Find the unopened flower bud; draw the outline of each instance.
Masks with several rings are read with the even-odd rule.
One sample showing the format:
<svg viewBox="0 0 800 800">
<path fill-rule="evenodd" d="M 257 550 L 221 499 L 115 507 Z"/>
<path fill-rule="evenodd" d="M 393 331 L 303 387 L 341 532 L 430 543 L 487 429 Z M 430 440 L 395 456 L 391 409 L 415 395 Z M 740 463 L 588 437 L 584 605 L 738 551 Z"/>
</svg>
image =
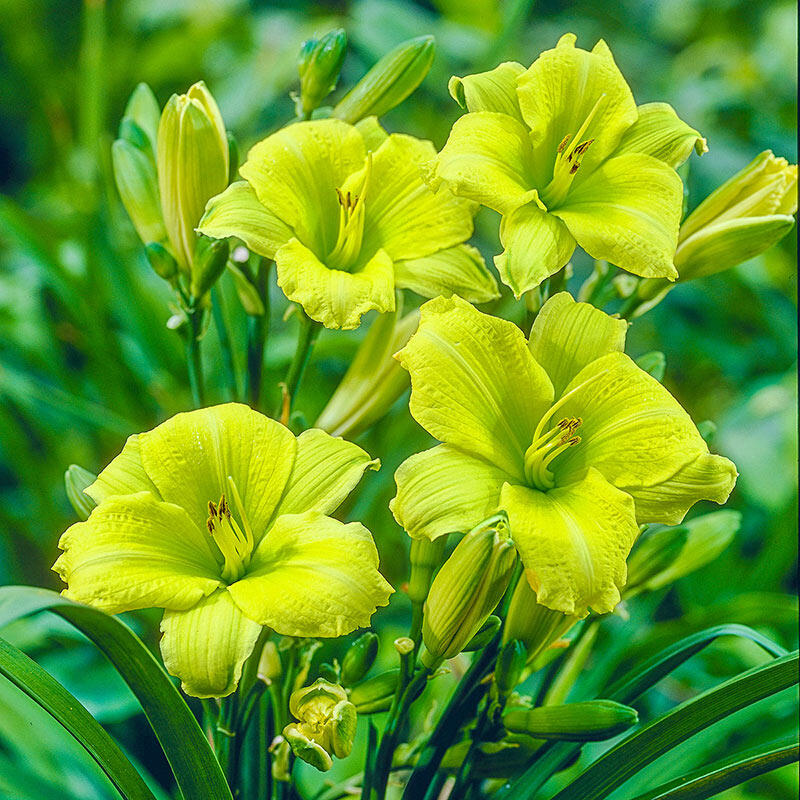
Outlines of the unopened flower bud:
<svg viewBox="0 0 800 800">
<path fill-rule="evenodd" d="M 347 38 L 344 29 L 336 29 L 326 34 L 318 40 L 310 39 L 303 43 L 298 59 L 298 70 L 301 80 L 299 96 L 296 100 L 296 112 L 299 117 L 308 118 L 311 114 L 336 87 L 347 47 Z"/>
<path fill-rule="evenodd" d="M 578 618 L 548 608 L 537 601 L 537 597 L 524 572 L 516 586 L 510 604 L 503 632 L 503 643 L 518 639 L 526 646 L 529 663 L 571 628 Z"/>
<path fill-rule="evenodd" d="M 97 476 L 89 471 L 73 463 L 67 469 L 64 477 L 67 496 L 74 510 L 82 520 L 87 519 L 96 504 L 94 500 L 85 494 L 84 490 L 96 480 Z"/>
<path fill-rule="evenodd" d="M 168 281 L 173 281 L 177 274 L 178 270 L 178 266 L 175 259 L 165 246 L 157 242 L 148 242 L 145 247 L 145 251 L 148 261 L 155 272 L 162 278 Z"/>
<path fill-rule="evenodd" d="M 115 181 L 120 197 L 137 233 L 144 244 L 166 241 L 166 233 L 159 198 L 155 162 L 147 153 L 126 139 L 117 139 L 112 146 L 112 163 Z"/>
<path fill-rule="evenodd" d="M 441 565 L 443 558 L 447 536 L 442 536 L 432 541 L 425 539 L 413 539 L 410 546 L 410 573 L 407 590 L 407 594 L 413 603 L 423 603 L 427 596 L 434 575 Z"/>
<path fill-rule="evenodd" d="M 600 741 L 615 737 L 638 722 L 638 715 L 635 709 L 610 700 L 594 700 L 555 706 L 544 706 L 536 708 L 516 707 L 508 709 L 503 715 L 503 723 L 507 730 L 513 733 L 526 734 L 538 739 L 546 739 L 576 741 Z"/>
<path fill-rule="evenodd" d="M 666 359 L 664 353 L 657 351 L 651 351 L 636 359 L 636 365 L 660 382 L 663 380 L 666 368 Z"/>
<path fill-rule="evenodd" d="M 282 666 L 280 657 L 275 643 L 271 641 L 267 641 L 264 645 L 261 653 L 257 670 L 257 677 L 265 683 L 269 684 L 277 680 L 282 675 Z"/>
<path fill-rule="evenodd" d="M 285 726 L 283 734 L 296 756 L 322 771 L 326 771 L 332 767 L 332 757 L 344 758 L 350 753 L 356 733 L 357 714 L 355 706 L 348 700 L 346 691 L 340 686 L 319 678 L 312 685 L 293 692 L 289 704 L 291 713 L 298 721 Z"/>
<path fill-rule="evenodd" d="M 348 650 L 342 661 L 341 672 L 341 681 L 343 685 L 350 686 L 363 678 L 372 666 L 377 655 L 379 640 L 377 635 L 372 632 L 366 632 L 357 638 Z"/>
<path fill-rule="evenodd" d="M 434 36 L 421 36 L 402 43 L 379 60 L 344 98 L 333 109 L 332 115 L 347 122 L 354 123 L 368 116 L 380 116 L 396 106 L 417 88 L 429 70 L 434 56 Z"/>
<path fill-rule="evenodd" d="M 351 688 L 349 694 L 350 700 L 355 706 L 358 714 L 368 714 L 382 712 L 388 710 L 394 697 L 400 672 L 399 668 L 394 668 L 362 681 Z"/>
<path fill-rule="evenodd" d="M 526 647 L 519 639 L 512 639 L 503 645 L 498 656 L 494 672 L 496 686 L 501 697 L 507 697 L 519 683 L 528 658 Z"/>
<path fill-rule="evenodd" d="M 394 646 L 399 655 L 409 655 L 414 649 L 415 645 L 414 640 L 407 636 L 403 636 L 394 640 Z"/>
<path fill-rule="evenodd" d="M 191 285 L 191 292 L 194 297 L 199 298 L 204 296 L 211 288 L 224 271 L 229 256 L 229 241 L 214 239 L 201 235 L 196 245 L 195 258 L 192 270 Z"/>
<path fill-rule="evenodd" d="M 637 542 L 628 559 L 628 576 L 624 591 L 624 599 L 629 599 L 647 588 L 647 583 L 672 565 L 686 544 L 688 536 L 688 528 L 684 526 L 658 528 L 647 532 Z"/>
<path fill-rule="evenodd" d="M 725 509 L 696 517 L 683 523 L 682 527 L 687 531 L 685 543 L 679 552 L 669 565 L 646 581 L 645 588 L 651 591 L 661 588 L 699 569 L 717 558 L 728 546 L 739 529 L 742 515 L 736 511 Z"/>
<path fill-rule="evenodd" d="M 508 585 L 516 560 L 516 551 L 510 538 L 507 518 L 502 514 L 488 519 L 466 534 L 436 575 L 425 603 L 422 632 L 425 649 L 422 654 L 422 663 L 430 667 L 461 652 L 494 610 Z"/>
<path fill-rule="evenodd" d="M 371 325 L 346 373 L 317 420 L 316 426 L 336 436 L 351 438 L 365 430 L 385 414 L 410 384 L 409 374 L 392 356 L 405 346 L 417 328 L 420 312 L 416 309 L 402 316 L 402 302 L 398 301 L 396 311 L 378 315 Z"/>
<path fill-rule="evenodd" d="M 138 84 L 132 93 L 126 105 L 120 125 L 119 138 L 128 140 L 142 149 L 146 149 L 154 161 L 156 156 L 157 134 L 161 112 L 155 96 L 148 84 L 142 82 Z M 147 149 L 133 139 L 138 139 L 141 132 L 147 139 Z"/>
<path fill-rule="evenodd" d="M 207 201 L 227 187 L 229 168 L 229 145 L 222 118 L 214 98 L 203 83 L 199 82 L 193 85 L 186 94 L 172 96 L 163 110 L 158 131 L 157 161 L 158 183 L 164 224 L 181 270 L 191 277 L 197 239 L 195 229 L 203 215 Z"/>
</svg>

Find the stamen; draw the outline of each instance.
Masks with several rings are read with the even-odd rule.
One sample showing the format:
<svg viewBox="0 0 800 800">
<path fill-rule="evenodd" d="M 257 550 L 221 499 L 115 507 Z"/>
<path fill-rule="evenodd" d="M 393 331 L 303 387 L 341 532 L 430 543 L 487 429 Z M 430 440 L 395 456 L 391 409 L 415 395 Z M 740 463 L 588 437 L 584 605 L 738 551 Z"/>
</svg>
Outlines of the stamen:
<svg viewBox="0 0 800 800">
<path fill-rule="evenodd" d="M 574 417 L 563 419 L 552 429 L 533 443 L 525 453 L 525 470 L 526 476 L 531 485 L 543 491 L 555 487 L 554 477 L 548 466 L 567 449 L 580 443 L 581 438 L 572 434 L 581 425 L 581 418 Z"/>
<path fill-rule="evenodd" d="M 365 202 L 369 187 L 372 169 L 372 152 L 367 155 L 363 176 L 359 186 L 354 192 L 348 191 L 344 194 L 338 187 L 336 191 L 340 206 L 338 235 L 335 246 L 325 260 L 328 266 L 335 269 L 347 270 L 352 268 L 360 252 L 362 243 L 365 219 Z"/>
<path fill-rule="evenodd" d="M 222 578 L 229 582 L 235 582 L 243 575 L 251 558 L 254 547 L 254 540 L 251 528 L 247 519 L 242 501 L 237 488 L 230 475 L 228 481 L 244 532 L 232 515 L 226 496 L 223 494 L 217 504 L 209 500 L 208 507 L 209 515 L 206 524 L 209 533 L 223 557 Z"/>
</svg>

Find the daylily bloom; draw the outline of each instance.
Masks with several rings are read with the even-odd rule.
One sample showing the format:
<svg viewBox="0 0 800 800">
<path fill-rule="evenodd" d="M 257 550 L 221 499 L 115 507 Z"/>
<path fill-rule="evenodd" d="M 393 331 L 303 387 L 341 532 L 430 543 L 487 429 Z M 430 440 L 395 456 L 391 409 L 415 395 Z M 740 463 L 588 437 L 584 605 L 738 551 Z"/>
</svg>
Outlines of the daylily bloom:
<svg viewBox="0 0 800 800">
<path fill-rule="evenodd" d="M 472 235 L 475 203 L 455 196 L 445 186 L 433 192 L 422 179 L 421 167 L 436 156 L 432 143 L 401 134 L 388 135 L 372 117 L 354 126 L 336 118 L 294 123 L 254 145 L 239 173 L 247 180 L 235 183 L 209 203 L 198 230 L 214 238 L 237 236 L 253 251 L 276 261 L 278 283 L 289 299 L 300 304 L 311 318 L 330 328 L 357 328 L 362 314 L 374 308 L 383 313 L 395 309 L 395 288 L 408 288 L 429 297 L 456 291 L 476 303 L 497 297 L 497 287 L 476 250 L 462 243 Z"/>
<path fill-rule="evenodd" d="M 676 279 L 673 263 L 682 206 L 682 184 L 674 169 L 695 150 L 705 152 L 705 139 L 678 118 L 671 106 L 657 102 L 638 107 L 605 42 L 600 40 L 590 52 L 575 47 L 576 35 L 564 34 L 554 49 L 543 52 L 528 69 L 509 61 L 488 72 L 450 80 L 451 95 L 470 112 L 457 120 L 432 172 L 433 183 L 444 181 L 454 193 L 477 201 L 501 213 L 500 240 L 506 250 L 494 259 L 502 279 L 519 297 L 568 263 L 577 243 L 594 258 L 603 259 L 639 276 Z"/>
<path fill-rule="evenodd" d="M 149 607 L 163 608 L 161 651 L 167 671 L 181 679 L 184 692 L 197 697 L 225 696 L 236 689 L 244 660 L 249 656 L 263 625 L 283 635 L 302 637 L 336 637 L 367 625 L 377 606 L 385 605 L 392 590 L 378 571 L 378 555 L 369 531 L 357 522 L 344 524 L 329 516 L 355 486 L 366 469 L 378 466 L 360 447 L 312 428 L 296 438 L 287 428 L 243 405 L 231 403 L 176 415 L 149 432 L 130 436 L 121 452 L 85 491 L 98 503 L 87 521 L 75 524 L 62 535 L 59 546 L 63 551 L 53 568 L 69 586 L 63 592 L 69 598 L 114 613 Z"/>
<path fill-rule="evenodd" d="M 623 353 L 627 324 L 585 303 L 577 303 L 565 292 L 549 299 L 537 316 L 528 341 L 513 323 L 482 314 L 458 297 L 428 301 L 422 308 L 419 330 L 396 356 L 411 375 L 410 411 L 417 421 L 442 444 L 407 459 L 395 473 L 398 491 L 390 506 L 397 520 L 412 537 L 432 539 L 451 532 L 464 531 L 501 508 L 508 514 L 511 534 L 539 603 L 568 615 L 584 616 L 590 607 L 600 613 L 613 611 L 626 579 L 626 558 L 643 523 L 679 524 L 690 507 L 701 498 L 724 503 L 738 475 L 732 462 L 710 451 L 688 415 L 667 390 Z"/>
</svg>

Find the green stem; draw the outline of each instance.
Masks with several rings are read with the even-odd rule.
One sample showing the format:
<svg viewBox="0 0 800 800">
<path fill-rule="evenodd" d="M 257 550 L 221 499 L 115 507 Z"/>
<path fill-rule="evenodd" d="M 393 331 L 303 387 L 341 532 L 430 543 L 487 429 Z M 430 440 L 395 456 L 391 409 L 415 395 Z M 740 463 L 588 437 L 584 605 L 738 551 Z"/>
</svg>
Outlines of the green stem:
<svg viewBox="0 0 800 800">
<path fill-rule="evenodd" d="M 228 399 L 238 400 L 238 391 L 235 364 L 231 342 L 222 299 L 218 288 L 214 287 L 211 291 L 212 312 L 221 348 L 226 382 L 228 390 Z"/>
<path fill-rule="evenodd" d="M 187 309 L 186 309 L 189 322 L 189 329 L 186 341 L 186 354 L 188 375 L 194 407 L 199 408 L 204 405 L 204 385 L 199 338 L 202 330 L 203 314 L 203 309 L 198 306 L 195 298 L 191 298 Z"/>
<path fill-rule="evenodd" d="M 261 258 L 256 279 L 256 288 L 264 309 L 264 314 L 248 317 L 248 337 L 246 386 L 245 395 L 251 407 L 257 408 L 260 401 L 264 356 L 264 352 L 269 331 L 270 312 L 269 293 L 269 273 L 273 262 Z"/>
<path fill-rule="evenodd" d="M 628 320 L 632 314 L 636 311 L 641 302 L 636 292 L 635 292 L 625 300 L 620 309 L 619 312 L 621 318 Z"/>
<path fill-rule="evenodd" d="M 288 397 L 288 411 L 292 410 L 298 389 L 315 343 L 322 326 L 311 319 L 301 309 L 300 327 L 295 354 L 286 376 L 285 381 L 286 392 Z"/>
</svg>

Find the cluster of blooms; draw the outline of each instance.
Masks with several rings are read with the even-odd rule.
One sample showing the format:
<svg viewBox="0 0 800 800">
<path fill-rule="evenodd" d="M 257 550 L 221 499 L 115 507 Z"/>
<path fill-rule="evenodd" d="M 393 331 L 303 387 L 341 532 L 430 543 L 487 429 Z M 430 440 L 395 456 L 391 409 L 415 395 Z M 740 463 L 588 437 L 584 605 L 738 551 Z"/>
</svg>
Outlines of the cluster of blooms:
<svg viewBox="0 0 800 800">
<path fill-rule="evenodd" d="M 329 431 L 356 431 L 348 420 L 391 383 L 393 401 L 404 386 L 381 360 L 392 353 L 411 378 L 411 415 L 441 444 L 405 460 L 396 473 L 395 519 L 415 541 L 426 542 L 469 530 L 502 510 L 503 522 L 466 537 L 430 594 L 453 598 L 453 583 L 487 607 L 465 622 L 437 615 L 433 598 L 423 632 L 429 666 L 461 651 L 497 603 L 519 553 L 531 602 L 570 620 L 615 609 L 626 581 L 626 561 L 643 523 L 678 524 L 699 499 L 724 503 L 737 480 L 734 464 L 710 450 L 689 416 L 664 387 L 623 353 L 628 323 L 560 291 L 542 305 L 528 337 L 512 323 L 473 307 L 499 297 L 498 285 L 469 239 L 480 204 L 501 213 L 498 276 L 520 298 L 566 266 L 576 246 L 637 276 L 642 305 L 664 295 L 675 281 L 709 273 L 762 251 L 787 231 L 796 207 L 796 169 L 768 152 L 710 197 L 681 225 L 683 185 L 675 169 L 693 152 L 705 153 L 706 141 L 665 103 L 638 105 L 604 41 L 585 52 L 569 33 L 528 68 L 509 61 L 486 73 L 451 79 L 450 93 L 465 110 L 438 155 L 432 144 L 404 134 L 388 134 L 377 121 L 382 105 L 348 97 L 326 118 L 308 119 L 332 81 L 311 82 L 314 48 L 304 55 L 300 120 L 256 143 L 231 184 L 229 144 L 217 105 L 201 83 L 160 111 L 143 91 L 128 114 L 140 124 L 114 145 L 120 191 L 155 268 L 194 301 L 200 301 L 224 268 L 231 237 L 276 264 L 278 285 L 313 320 L 328 328 L 354 329 L 367 311 L 398 317 L 397 290 L 405 288 L 430 299 L 399 335 L 382 327 L 361 370 L 374 376 L 368 392 L 350 379 L 346 397 L 327 409 L 319 423 Z M 358 522 L 344 524 L 331 516 L 377 458 L 317 427 L 300 434 L 244 405 L 229 404 L 178 414 L 150 432 L 134 435 L 85 493 L 97 503 L 90 516 L 63 533 L 55 569 L 65 582 L 67 597 L 116 613 L 146 607 L 164 608 L 161 648 L 165 666 L 192 696 L 217 698 L 232 693 L 264 626 L 290 637 L 339 637 L 365 625 L 393 591 L 381 575 L 372 534 Z M 292 700 L 297 723 L 285 735 L 322 770 L 351 746 L 355 712 L 342 688 L 322 680 Z M 340 66 L 341 52 L 329 47 L 324 56 Z M 361 427 L 381 413 L 370 406 Z M 532 608 L 515 595 L 515 608 Z"/>
</svg>

